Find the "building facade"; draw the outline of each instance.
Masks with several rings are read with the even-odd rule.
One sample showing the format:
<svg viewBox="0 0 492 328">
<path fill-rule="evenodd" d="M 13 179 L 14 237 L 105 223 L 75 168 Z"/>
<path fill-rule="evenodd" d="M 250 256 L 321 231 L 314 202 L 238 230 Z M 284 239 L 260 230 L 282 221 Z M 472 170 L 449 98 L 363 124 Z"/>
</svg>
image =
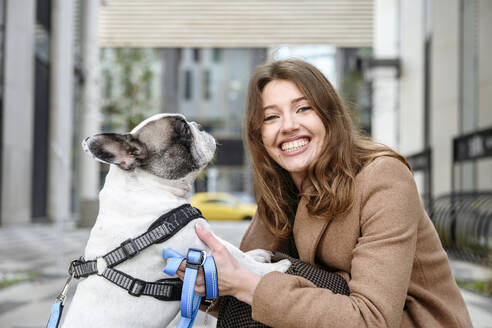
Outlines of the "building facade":
<svg viewBox="0 0 492 328">
<path fill-rule="evenodd" d="M 291 56 L 305 59 L 317 65 L 327 57 L 332 63 L 332 71 L 325 72 L 334 83 L 336 79 L 334 60 L 336 49 L 364 47 L 370 46 L 372 35 L 372 1 L 363 0 L 330 2 L 306 1 L 301 4 L 296 1 L 269 2 L 261 1 L 193 1 L 183 2 L 144 0 L 137 4 L 126 1 L 110 1 L 101 6 L 101 46 L 104 52 L 116 52 L 122 49 L 154 49 L 160 52 L 160 91 L 162 96 L 159 107 L 161 112 L 178 112 L 185 115 L 188 119 L 197 121 L 216 137 L 218 146 L 215 160 L 205 173 L 205 177 L 195 182 L 195 191 L 239 191 L 252 192 L 252 181 L 247 158 L 242 141 L 242 124 L 248 80 L 253 68 L 269 59 L 277 59 Z M 349 52 L 340 51 L 341 62 Z M 308 51 L 293 51 L 297 47 Z M 302 27 L 297 23 L 302 18 Z"/>
<path fill-rule="evenodd" d="M 112 56 L 122 49 L 143 49 L 151 54 L 153 63 L 142 80 L 144 101 L 126 107 L 134 109 L 141 105 L 147 109 L 145 116 L 159 112 L 181 112 L 192 120 L 197 120 L 216 136 L 220 144 L 214 167 L 195 186 L 197 190 L 252 191 L 251 180 L 241 138 L 241 125 L 248 76 L 254 67 L 271 57 L 269 50 L 282 45 L 330 45 L 338 49 L 368 47 L 372 44 L 373 0 L 345 0 L 334 3 L 315 0 L 300 2 L 292 0 L 279 2 L 255 1 L 190 1 L 144 0 L 140 1 L 60 0 L 2 0 L 0 4 L 0 32 L 4 37 L 1 49 L 0 122 L 1 173 L 0 178 L 0 224 L 4 225 L 37 222 L 63 222 L 91 225 L 97 212 L 97 197 L 105 169 L 80 150 L 80 140 L 104 129 L 118 130 L 115 123 L 128 127 L 140 118 L 136 114 L 130 122 L 108 119 L 105 110 L 113 111 L 118 95 L 118 88 L 107 88 L 107 80 L 100 70 L 112 73 L 115 68 Z M 355 51 L 340 51 L 338 56 L 351 62 Z"/>
<path fill-rule="evenodd" d="M 94 1 L 62 0 L 5 0 L 0 2 L 3 40 L 2 53 L 1 118 L 1 209 L 0 224 L 4 225 L 51 221 L 73 221 L 74 213 L 80 210 L 78 204 L 83 184 L 92 179 L 79 179 L 80 166 L 80 135 L 89 128 L 81 123 L 87 115 L 90 102 L 87 93 L 87 82 L 94 80 L 93 75 L 85 69 L 90 49 L 87 44 L 95 45 L 98 50 L 97 43 L 83 42 L 92 36 L 87 17 L 97 15 L 98 3 Z M 97 198 L 97 188 L 92 188 L 90 198 Z M 98 125 L 96 121 L 91 121 L 89 125 Z"/>
<path fill-rule="evenodd" d="M 408 157 L 416 170 L 415 176 L 422 194 L 426 197 L 436 197 L 453 192 L 492 190 L 492 158 L 481 155 L 492 146 L 492 137 L 465 141 L 466 151 L 479 154 L 462 161 L 458 157 L 454 145 L 459 138 L 492 128 L 492 58 L 490 54 L 492 47 L 492 2 L 485 0 L 422 0 L 412 1 L 378 0 L 375 2 L 374 59 L 368 73 L 373 82 L 373 106 L 372 126 L 375 139 L 389 145 Z"/>
</svg>

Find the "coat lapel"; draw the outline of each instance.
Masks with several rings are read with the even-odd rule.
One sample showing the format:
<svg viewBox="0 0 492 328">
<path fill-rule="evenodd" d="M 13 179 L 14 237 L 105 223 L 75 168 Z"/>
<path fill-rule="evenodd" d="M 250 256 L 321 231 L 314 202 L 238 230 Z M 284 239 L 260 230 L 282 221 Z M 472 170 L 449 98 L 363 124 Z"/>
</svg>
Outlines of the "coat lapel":
<svg viewBox="0 0 492 328">
<path fill-rule="evenodd" d="M 297 210 L 294 223 L 293 234 L 300 260 L 314 265 L 316 252 L 319 242 L 329 222 L 328 219 L 313 218 L 309 215 L 306 207 L 307 201 L 304 196 L 300 201 Z"/>
</svg>

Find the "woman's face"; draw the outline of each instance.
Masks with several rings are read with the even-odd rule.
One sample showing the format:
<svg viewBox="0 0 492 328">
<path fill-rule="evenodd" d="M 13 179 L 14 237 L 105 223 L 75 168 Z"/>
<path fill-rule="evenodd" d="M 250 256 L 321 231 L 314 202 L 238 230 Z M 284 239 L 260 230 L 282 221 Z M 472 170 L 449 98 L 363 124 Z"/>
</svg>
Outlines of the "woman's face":
<svg viewBox="0 0 492 328">
<path fill-rule="evenodd" d="M 286 80 L 273 80 L 264 87 L 262 94 L 262 99 L 264 112 L 263 123 L 261 130 L 262 140 L 268 154 L 283 168 L 289 172 L 298 188 L 306 174 L 309 165 L 318 158 L 321 153 L 326 134 L 326 130 L 320 118 L 307 99 L 293 82 Z"/>
</svg>

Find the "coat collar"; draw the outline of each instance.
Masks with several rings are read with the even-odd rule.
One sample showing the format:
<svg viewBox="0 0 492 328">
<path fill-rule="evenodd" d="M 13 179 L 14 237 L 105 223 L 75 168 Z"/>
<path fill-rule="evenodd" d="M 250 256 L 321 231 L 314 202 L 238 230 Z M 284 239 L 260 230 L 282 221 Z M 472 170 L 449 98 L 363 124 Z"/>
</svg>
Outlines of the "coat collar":
<svg viewBox="0 0 492 328">
<path fill-rule="evenodd" d="M 306 207 L 307 201 L 307 197 L 302 197 L 298 205 L 293 228 L 293 234 L 300 260 L 314 265 L 315 263 L 316 251 L 321 238 L 329 223 L 329 219 L 314 218 L 309 215 Z"/>
</svg>

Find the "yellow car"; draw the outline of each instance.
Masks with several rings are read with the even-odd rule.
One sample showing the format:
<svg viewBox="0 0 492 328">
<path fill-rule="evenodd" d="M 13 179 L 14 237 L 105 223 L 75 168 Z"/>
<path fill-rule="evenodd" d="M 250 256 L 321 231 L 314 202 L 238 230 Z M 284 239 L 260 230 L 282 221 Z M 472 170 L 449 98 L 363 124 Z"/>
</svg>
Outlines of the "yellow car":
<svg viewBox="0 0 492 328">
<path fill-rule="evenodd" d="M 228 193 L 222 192 L 213 193 L 205 192 L 198 192 L 190 200 L 191 205 L 199 209 L 207 220 L 250 220 L 253 216 L 257 208 L 256 204 L 242 200 L 239 198 Z"/>
</svg>

